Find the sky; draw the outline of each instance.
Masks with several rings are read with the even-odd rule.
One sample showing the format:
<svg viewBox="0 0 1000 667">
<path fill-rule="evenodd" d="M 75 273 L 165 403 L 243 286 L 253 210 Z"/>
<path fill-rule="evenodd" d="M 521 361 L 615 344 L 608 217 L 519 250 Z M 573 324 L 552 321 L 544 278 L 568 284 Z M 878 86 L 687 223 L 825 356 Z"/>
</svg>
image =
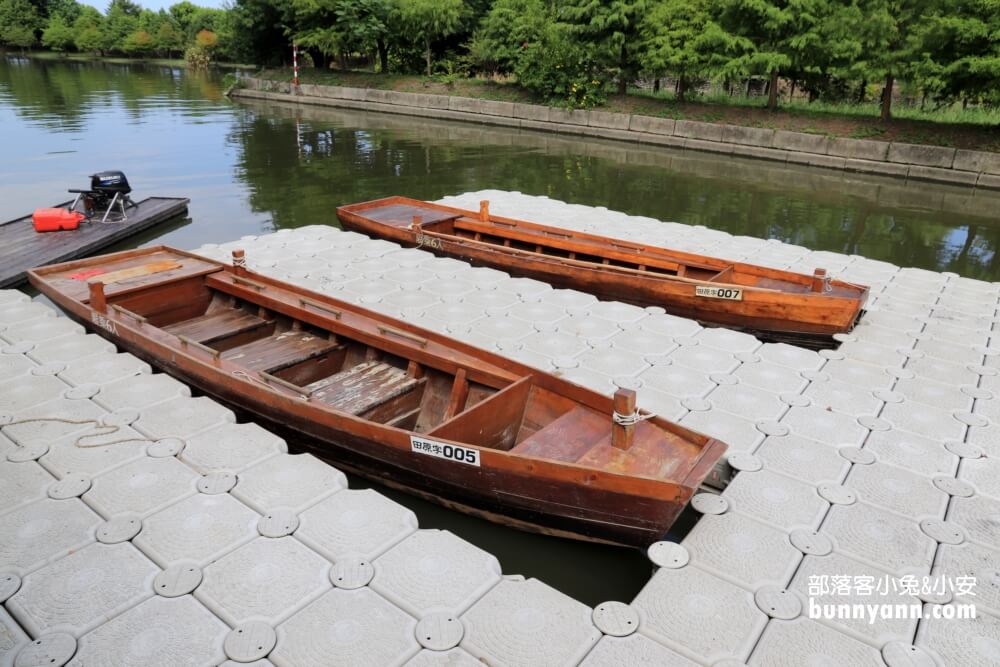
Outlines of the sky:
<svg viewBox="0 0 1000 667">
<path fill-rule="evenodd" d="M 162 8 L 167 8 L 180 0 L 135 0 L 144 8 L 150 9 L 156 11 Z M 223 6 L 224 0 L 190 0 L 196 5 L 205 7 L 220 8 Z M 79 0 L 83 3 L 93 6 L 103 12 L 106 10 L 110 0 Z"/>
</svg>

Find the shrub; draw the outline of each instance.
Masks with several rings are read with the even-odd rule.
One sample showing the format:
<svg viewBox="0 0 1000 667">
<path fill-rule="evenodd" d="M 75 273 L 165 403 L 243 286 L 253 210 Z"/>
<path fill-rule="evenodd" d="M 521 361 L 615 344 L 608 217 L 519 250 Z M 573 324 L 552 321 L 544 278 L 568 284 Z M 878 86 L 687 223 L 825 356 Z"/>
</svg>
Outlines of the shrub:
<svg viewBox="0 0 1000 667">
<path fill-rule="evenodd" d="M 585 45 L 575 40 L 570 28 L 561 23 L 549 23 L 542 31 L 539 40 L 526 45 L 519 56 L 515 70 L 519 83 L 530 91 L 548 101 L 576 108 L 588 108 L 602 104 L 606 99 L 604 73 L 593 59 Z"/>
</svg>

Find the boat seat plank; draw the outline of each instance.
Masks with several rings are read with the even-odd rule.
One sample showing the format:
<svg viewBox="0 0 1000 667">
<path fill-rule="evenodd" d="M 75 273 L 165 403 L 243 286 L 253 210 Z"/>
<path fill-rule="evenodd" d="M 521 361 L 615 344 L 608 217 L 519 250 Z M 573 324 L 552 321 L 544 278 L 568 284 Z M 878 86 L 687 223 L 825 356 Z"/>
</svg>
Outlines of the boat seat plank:
<svg viewBox="0 0 1000 667">
<path fill-rule="evenodd" d="M 575 407 L 526 438 L 511 449 L 511 453 L 566 462 L 576 461 L 607 435 L 611 421 L 610 415 L 605 417 L 593 411 L 582 407 Z"/>
<path fill-rule="evenodd" d="M 232 348 L 222 353 L 222 358 L 237 363 L 249 370 L 273 372 L 326 354 L 339 346 L 338 342 L 304 331 L 285 331 Z"/>
<path fill-rule="evenodd" d="M 602 438 L 582 456 L 574 462 L 578 464 L 617 473 L 663 479 L 680 479 L 687 474 L 700 452 L 698 446 L 686 441 L 680 437 L 663 431 L 645 422 L 640 422 L 636 427 L 632 447 L 626 451 L 612 446 L 610 434 L 606 432 Z"/>
<path fill-rule="evenodd" d="M 248 332 L 267 325 L 272 322 L 240 309 L 232 308 L 225 309 L 163 327 L 164 330 L 177 336 L 183 335 L 200 343 L 206 344 L 222 338 Z"/>
<path fill-rule="evenodd" d="M 364 362 L 344 371 L 309 384 L 304 387 L 311 401 L 321 402 L 335 409 L 354 415 L 361 415 L 422 385 L 426 380 L 408 375 L 406 371 L 382 362 L 373 360 Z"/>
<path fill-rule="evenodd" d="M 363 213 L 369 218 L 378 222 L 396 227 L 411 227 L 414 216 L 420 216 L 423 225 L 457 219 L 459 214 L 403 204 L 392 204 L 375 208 L 368 209 Z"/>
</svg>

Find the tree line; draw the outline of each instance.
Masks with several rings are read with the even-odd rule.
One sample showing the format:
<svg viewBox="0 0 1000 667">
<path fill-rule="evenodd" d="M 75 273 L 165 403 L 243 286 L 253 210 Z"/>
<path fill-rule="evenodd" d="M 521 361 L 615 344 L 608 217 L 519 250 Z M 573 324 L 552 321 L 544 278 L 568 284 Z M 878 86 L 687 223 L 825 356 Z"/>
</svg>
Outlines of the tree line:
<svg viewBox="0 0 1000 667">
<path fill-rule="evenodd" d="M 101 56 L 116 55 L 140 57 L 157 56 L 167 58 L 183 55 L 194 65 L 205 65 L 217 56 L 226 56 L 231 48 L 232 23 L 230 11 L 201 7 L 184 0 L 157 12 L 142 7 L 131 0 L 112 0 L 103 14 L 93 7 L 73 0 L 0 0 L 0 44 L 24 50 L 39 45 L 56 52 L 76 52 Z"/>
<path fill-rule="evenodd" d="M 612 92 L 623 93 L 639 82 L 658 90 L 662 81 L 670 81 L 680 101 L 711 81 L 731 94 L 761 92 L 770 108 L 778 106 L 781 85 L 814 100 L 841 102 L 881 100 L 882 118 L 889 119 L 894 95 L 901 83 L 926 104 L 1000 106 L 1000 0 L 237 0 L 226 10 L 200 9 L 185 1 L 158 13 L 142 10 L 130 0 L 113 0 L 104 16 L 71 0 L 0 0 L 0 42 L 22 46 L 33 37 L 51 48 L 130 53 L 178 51 L 178 44 L 192 45 L 204 30 L 217 40 L 209 47 L 231 59 L 263 65 L 288 64 L 293 41 L 318 65 L 347 68 L 360 62 L 382 72 L 509 77 L 543 99 L 580 107 L 599 105 Z"/>
</svg>

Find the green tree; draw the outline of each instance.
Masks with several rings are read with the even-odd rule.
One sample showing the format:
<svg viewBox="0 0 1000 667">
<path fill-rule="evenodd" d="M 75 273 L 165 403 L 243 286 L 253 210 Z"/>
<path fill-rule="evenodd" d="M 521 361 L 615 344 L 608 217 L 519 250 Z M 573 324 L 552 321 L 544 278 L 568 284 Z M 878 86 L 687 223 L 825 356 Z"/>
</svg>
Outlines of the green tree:
<svg viewBox="0 0 1000 667">
<path fill-rule="evenodd" d="M 731 35 L 727 62 L 719 68 L 719 73 L 726 77 L 764 75 L 768 76 L 768 108 L 774 110 L 777 106 L 779 77 L 782 72 L 814 68 L 811 55 L 823 44 L 823 32 L 830 6 L 828 0 L 720 0 L 718 18 L 721 27 Z"/>
<path fill-rule="evenodd" d="M 667 71 L 678 78 L 677 99 L 684 101 L 690 78 L 694 76 L 711 75 L 714 68 L 724 64 L 725 60 L 719 54 L 725 52 L 729 36 L 712 20 L 710 0 L 663 0 L 652 7 L 641 23 L 642 44 L 640 60 L 643 69 L 656 75 Z"/>
<path fill-rule="evenodd" d="M 916 32 L 924 18 L 937 0 L 859 0 L 860 14 L 856 26 L 857 36 L 862 46 L 859 57 L 851 63 L 850 70 L 869 80 L 883 79 L 884 83 L 881 99 L 881 120 L 888 121 L 891 117 L 891 107 L 895 83 L 897 79 L 910 74 L 919 48 L 919 36 Z"/>
<path fill-rule="evenodd" d="M 74 45 L 74 37 L 73 30 L 63 17 L 57 14 L 50 19 L 48 26 L 43 32 L 42 39 L 42 44 L 46 47 L 57 52 L 63 52 Z"/>
<path fill-rule="evenodd" d="M 24 49 L 31 47 L 36 43 L 36 31 L 42 28 L 41 21 L 35 7 L 27 0 L 0 0 L 0 43 Z"/>
<path fill-rule="evenodd" d="M 134 56 L 146 56 L 154 49 L 154 40 L 151 34 L 143 30 L 137 30 L 126 37 L 123 42 L 122 49 L 126 54 Z"/>
<path fill-rule="evenodd" d="M 426 73 L 429 77 L 432 73 L 432 42 L 455 33 L 459 25 L 464 6 L 462 0 L 396 0 L 400 24 L 409 35 L 421 41 L 424 46 Z"/>
<path fill-rule="evenodd" d="M 128 36 L 138 30 L 139 17 L 141 13 L 141 7 L 130 0 L 112 0 L 110 4 L 101 27 L 101 32 L 103 39 L 102 45 L 104 51 L 110 51 L 125 52 L 124 44 Z"/>
<path fill-rule="evenodd" d="M 173 53 L 182 51 L 185 43 L 183 34 L 178 28 L 173 18 L 164 12 L 158 29 L 154 36 L 154 44 L 156 49 L 162 54 L 169 58 Z"/>
<path fill-rule="evenodd" d="M 492 72 L 513 73 L 520 57 L 529 45 L 539 41 L 547 25 L 553 21 L 543 0 L 497 0 L 482 21 L 470 45 L 470 55 L 473 61 L 483 69 Z"/>
<path fill-rule="evenodd" d="M 912 71 L 921 86 L 941 102 L 952 102 L 959 99 L 977 98 L 991 104 L 1000 104 L 1000 2 L 996 0 L 970 0 L 963 4 L 959 13 L 946 6 L 925 19 L 920 29 L 919 40 L 921 58 L 914 63 Z"/>
<path fill-rule="evenodd" d="M 170 6 L 168 12 L 174 20 L 179 28 L 183 33 L 187 34 L 190 22 L 192 17 L 200 8 L 186 0 L 182 1 Z"/>
<path fill-rule="evenodd" d="M 562 16 L 574 26 L 589 48 L 613 70 L 617 72 L 619 94 L 625 94 L 628 85 L 637 75 L 639 68 L 638 55 L 633 47 L 640 42 L 639 26 L 647 8 L 647 0 L 565 0 L 562 6 Z"/>
<path fill-rule="evenodd" d="M 104 40 L 101 28 L 103 24 L 104 18 L 97 10 L 88 5 L 81 8 L 80 14 L 73 23 L 72 28 L 75 48 L 82 53 L 100 54 L 104 47 Z"/>
</svg>

